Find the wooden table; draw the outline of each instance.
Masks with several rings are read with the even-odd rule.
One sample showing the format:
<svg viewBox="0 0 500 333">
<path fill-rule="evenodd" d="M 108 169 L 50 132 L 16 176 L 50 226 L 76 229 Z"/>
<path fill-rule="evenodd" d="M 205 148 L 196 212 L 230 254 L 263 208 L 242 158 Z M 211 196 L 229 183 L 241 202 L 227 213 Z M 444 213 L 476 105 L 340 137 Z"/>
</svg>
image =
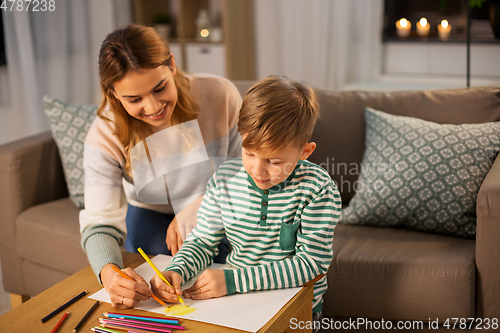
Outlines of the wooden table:
<svg viewBox="0 0 500 333">
<path fill-rule="evenodd" d="M 0 317 L 0 332 L 45 332 L 50 333 L 65 311 L 70 311 L 70 314 L 58 331 L 62 333 L 71 331 L 95 302 L 95 300 L 84 298 L 77 301 L 43 324 L 39 320 L 82 291 L 89 290 L 89 295 L 99 291 L 102 287 L 98 282 L 90 266 L 89 266 L 71 276 Z M 312 284 L 304 287 L 266 324 L 257 332 L 300 332 L 300 330 L 290 330 L 290 319 L 295 317 L 299 321 L 312 321 L 312 305 L 313 291 Z M 216 325 L 199 322 L 187 319 L 180 319 L 180 325 L 184 326 L 187 331 L 209 333 L 233 333 L 242 331 Z M 91 332 L 90 327 L 99 326 L 98 319 L 105 312 L 118 312 L 110 304 L 102 302 L 87 320 L 78 332 Z M 145 261 L 139 254 L 124 253 L 124 262 L 126 267 L 137 267 Z M 118 311 L 124 313 L 143 315 L 156 315 L 142 310 L 131 309 Z"/>
</svg>

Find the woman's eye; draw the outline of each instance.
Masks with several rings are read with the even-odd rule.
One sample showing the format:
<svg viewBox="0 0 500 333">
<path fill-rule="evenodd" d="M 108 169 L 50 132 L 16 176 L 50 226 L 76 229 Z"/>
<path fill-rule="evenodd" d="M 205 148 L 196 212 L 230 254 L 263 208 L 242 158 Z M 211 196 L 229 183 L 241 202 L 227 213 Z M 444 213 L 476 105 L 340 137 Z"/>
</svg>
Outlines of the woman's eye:
<svg viewBox="0 0 500 333">
<path fill-rule="evenodd" d="M 273 165 L 278 165 L 282 163 L 283 162 L 275 161 L 271 161 L 269 162 Z"/>
<path fill-rule="evenodd" d="M 136 103 L 140 101 L 139 97 L 138 99 L 130 100 L 129 103 Z"/>
<path fill-rule="evenodd" d="M 153 91 L 156 93 L 158 93 L 164 90 L 165 88 L 165 86 L 162 87 L 155 90 Z"/>
</svg>

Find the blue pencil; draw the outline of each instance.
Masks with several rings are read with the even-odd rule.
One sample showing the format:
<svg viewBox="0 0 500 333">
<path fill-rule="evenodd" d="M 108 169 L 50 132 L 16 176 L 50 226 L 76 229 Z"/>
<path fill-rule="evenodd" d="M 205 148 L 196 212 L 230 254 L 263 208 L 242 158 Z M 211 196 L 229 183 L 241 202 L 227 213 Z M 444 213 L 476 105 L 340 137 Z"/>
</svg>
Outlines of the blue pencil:
<svg viewBox="0 0 500 333">
<path fill-rule="evenodd" d="M 76 301 L 85 295 L 90 291 L 86 290 L 77 295 L 67 302 L 58 308 L 48 315 L 41 319 L 41 323 L 43 323 L 45 322 L 58 313 Z"/>
<path fill-rule="evenodd" d="M 145 322 L 152 322 L 168 324 L 178 324 L 178 320 L 172 319 L 167 319 L 145 316 L 140 316 L 128 315 L 116 313 L 111 313 L 105 312 L 102 316 L 109 318 L 115 318 L 130 319 L 137 320 Z"/>
</svg>

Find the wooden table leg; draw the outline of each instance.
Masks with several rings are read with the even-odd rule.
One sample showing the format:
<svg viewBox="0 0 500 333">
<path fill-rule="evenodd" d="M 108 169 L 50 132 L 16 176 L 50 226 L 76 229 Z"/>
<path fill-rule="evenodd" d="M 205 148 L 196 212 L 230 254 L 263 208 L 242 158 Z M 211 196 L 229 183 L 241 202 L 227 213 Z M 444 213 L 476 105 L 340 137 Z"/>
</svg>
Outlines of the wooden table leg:
<svg viewBox="0 0 500 333">
<path fill-rule="evenodd" d="M 11 305 L 11 309 L 12 309 L 22 304 L 30 299 L 30 296 L 15 294 L 11 293 L 10 295 Z"/>
</svg>

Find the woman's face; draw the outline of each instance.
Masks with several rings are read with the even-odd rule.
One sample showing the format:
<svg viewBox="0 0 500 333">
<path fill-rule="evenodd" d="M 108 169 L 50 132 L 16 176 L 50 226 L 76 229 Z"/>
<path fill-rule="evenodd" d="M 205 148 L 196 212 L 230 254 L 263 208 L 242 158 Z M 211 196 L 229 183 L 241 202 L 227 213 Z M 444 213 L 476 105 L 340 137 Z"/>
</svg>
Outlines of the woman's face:
<svg viewBox="0 0 500 333">
<path fill-rule="evenodd" d="M 177 102 L 177 91 L 174 79 L 176 71 L 175 63 L 172 57 L 171 67 L 166 66 L 162 66 L 152 69 L 145 69 L 129 73 L 120 81 L 114 84 L 114 92 L 115 96 L 122 104 L 124 108 L 130 116 L 147 123 L 158 130 L 171 126 L 171 117 Z"/>
</svg>

